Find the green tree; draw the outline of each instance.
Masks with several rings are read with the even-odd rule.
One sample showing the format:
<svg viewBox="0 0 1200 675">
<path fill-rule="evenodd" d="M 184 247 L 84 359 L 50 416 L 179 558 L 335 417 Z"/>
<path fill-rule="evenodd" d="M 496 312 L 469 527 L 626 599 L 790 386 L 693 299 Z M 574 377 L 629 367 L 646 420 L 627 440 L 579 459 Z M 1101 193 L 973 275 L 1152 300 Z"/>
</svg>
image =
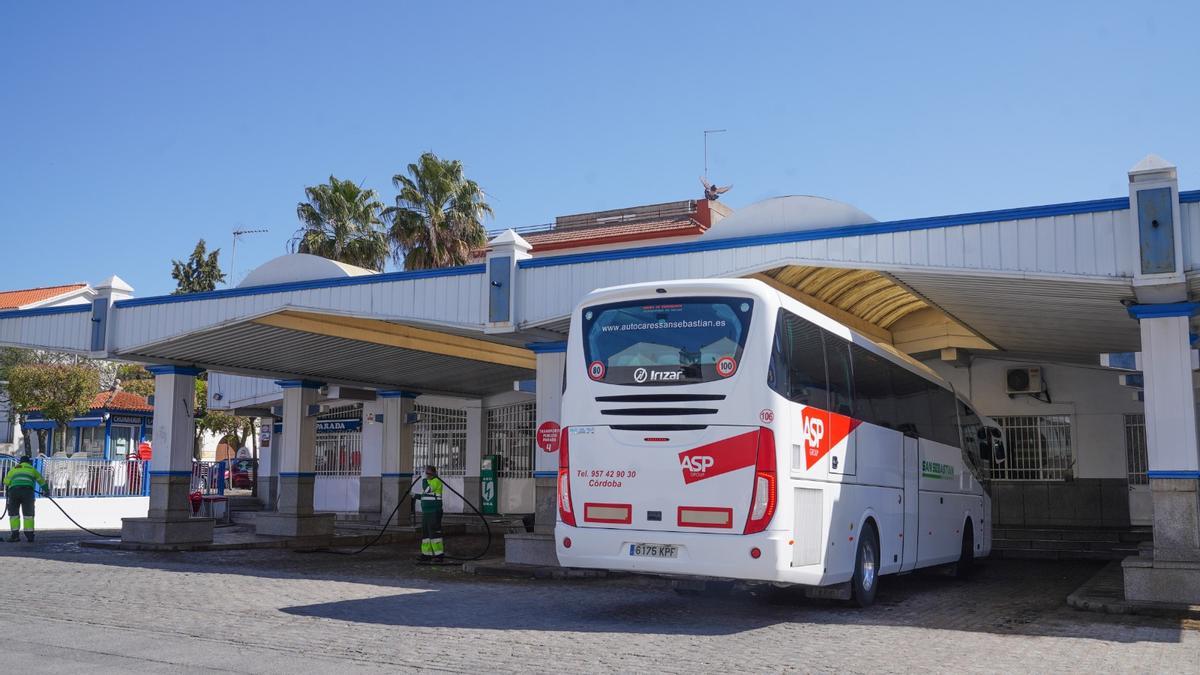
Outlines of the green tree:
<svg viewBox="0 0 1200 675">
<path fill-rule="evenodd" d="M 148 398 L 155 393 L 155 385 L 154 376 L 143 366 L 139 364 L 121 364 L 117 370 L 116 376 L 121 389 Z"/>
<path fill-rule="evenodd" d="M 407 166 L 407 175 L 399 174 L 393 176 L 393 183 L 398 191 L 394 206 L 384 210 L 383 217 L 390 224 L 388 235 L 393 247 L 393 258 L 407 269 L 428 269 L 462 265 L 470 261 L 472 252 L 483 248 L 488 242 L 482 219 L 493 214 L 484 192 L 475 181 L 465 178 L 462 163 L 457 160 L 442 160 L 430 151 L 421 155 L 417 162 Z"/>
<path fill-rule="evenodd" d="M 69 421 L 88 412 L 100 384 L 99 370 L 93 366 L 86 364 L 21 364 L 8 368 L 8 394 L 15 411 L 23 416 L 35 410 L 56 423 L 64 438 Z"/>
<path fill-rule="evenodd" d="M 177 289 L 171 294 L 184 294 L 209 291 L 215 290 L 218 284 L 225 280 L 225 275 L 220 269 L 218 260 L 220 249 L 215 249 L 210 253 L 206 251 L 206 243 L 204 239 L 200 239 L 187 261 L 172 260 L 172 277 L 177 283 Z"/>
<path fill-rule="evenodd" d="M 342 181 L 331 175 L 328 183 L 305 188 L 307 200 L 297 205 L 297 215 L 302 224 L 290 242 L 290 251 L 301 253 L 307 253 L 382 272 L 387 261 L 389 245 L 379 216 L 383 205 L 375 191 L 363 188 L 348 180 Z"/>
</svg>

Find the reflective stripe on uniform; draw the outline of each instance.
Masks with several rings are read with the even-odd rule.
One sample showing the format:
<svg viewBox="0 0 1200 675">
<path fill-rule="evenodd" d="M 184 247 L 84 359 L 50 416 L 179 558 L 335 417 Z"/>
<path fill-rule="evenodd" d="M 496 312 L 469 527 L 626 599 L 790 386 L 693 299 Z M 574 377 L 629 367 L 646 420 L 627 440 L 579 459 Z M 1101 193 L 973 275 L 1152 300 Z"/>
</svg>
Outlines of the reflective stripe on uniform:
<svg viewBox="0 0 1200 675">
<path fill-rule="evenodd" d="M 47 482 L 37 469 L 28 464 L 23 463 L 17 465 L 7 472 L 3 482 L 6 487 L 33 487 L 38 484 L 46 486 Z"/>
</svg>

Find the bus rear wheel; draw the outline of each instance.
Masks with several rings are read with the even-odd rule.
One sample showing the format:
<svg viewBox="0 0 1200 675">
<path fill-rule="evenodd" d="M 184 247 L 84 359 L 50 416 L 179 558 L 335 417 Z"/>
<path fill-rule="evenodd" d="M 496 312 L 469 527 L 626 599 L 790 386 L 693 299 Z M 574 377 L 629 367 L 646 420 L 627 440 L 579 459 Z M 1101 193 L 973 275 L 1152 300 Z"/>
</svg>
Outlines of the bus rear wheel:
<svg viewBox="0 0 1200 675">
<path fill-rule="evenodd" d="M 859 540 L 856 557 L 854 574 L 851 581 L 852 600 L 858 607 L 867 607 L 874 603 L 879 580 L 879 549 L 878 536 L 874 525 L 869 522 L 863 526 Z"/>
</svg>

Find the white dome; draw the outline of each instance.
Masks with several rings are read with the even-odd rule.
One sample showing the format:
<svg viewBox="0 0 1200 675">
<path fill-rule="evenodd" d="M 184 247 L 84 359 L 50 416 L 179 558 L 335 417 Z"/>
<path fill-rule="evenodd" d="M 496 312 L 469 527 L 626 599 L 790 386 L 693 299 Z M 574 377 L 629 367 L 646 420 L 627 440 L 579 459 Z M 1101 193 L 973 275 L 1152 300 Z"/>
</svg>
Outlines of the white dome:
<svg viewBox="0 0 1200 675">
<path fill-rule="evenodd" d="M 703 239 L 715 239 L 806 231 L 873 223 L 878 222 L 866 213 L 848 204 L 816 196 L 784 196 L 766 199 L 735 210 L 732 214 L 715 222 L 703 235 Z"/>
<path fill-rule="evenodd" d="M 350 277 L 377 274 L 375 271 L 309 254 L 296 253 L 283 255 L 267 262 L 254 269 L 239 283 L 238 287 L 252 287 L 311 280 Z"/>
</svg>

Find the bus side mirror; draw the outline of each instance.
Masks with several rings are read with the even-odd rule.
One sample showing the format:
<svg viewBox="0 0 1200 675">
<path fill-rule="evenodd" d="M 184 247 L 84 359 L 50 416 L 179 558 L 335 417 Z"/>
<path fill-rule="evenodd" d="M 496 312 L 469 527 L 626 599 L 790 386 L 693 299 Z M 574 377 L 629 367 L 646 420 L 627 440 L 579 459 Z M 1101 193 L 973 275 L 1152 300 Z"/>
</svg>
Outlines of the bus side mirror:
<svg viewBox="0 0 1200 675">
<path fill-rule="evenodd" d="M 1003 441 L 996 437 L 992 447 L 993 462 L 997 464 L 1001 464 L 1005 462 L 1006 458 L 1006 447 Z"/>
</svg>

